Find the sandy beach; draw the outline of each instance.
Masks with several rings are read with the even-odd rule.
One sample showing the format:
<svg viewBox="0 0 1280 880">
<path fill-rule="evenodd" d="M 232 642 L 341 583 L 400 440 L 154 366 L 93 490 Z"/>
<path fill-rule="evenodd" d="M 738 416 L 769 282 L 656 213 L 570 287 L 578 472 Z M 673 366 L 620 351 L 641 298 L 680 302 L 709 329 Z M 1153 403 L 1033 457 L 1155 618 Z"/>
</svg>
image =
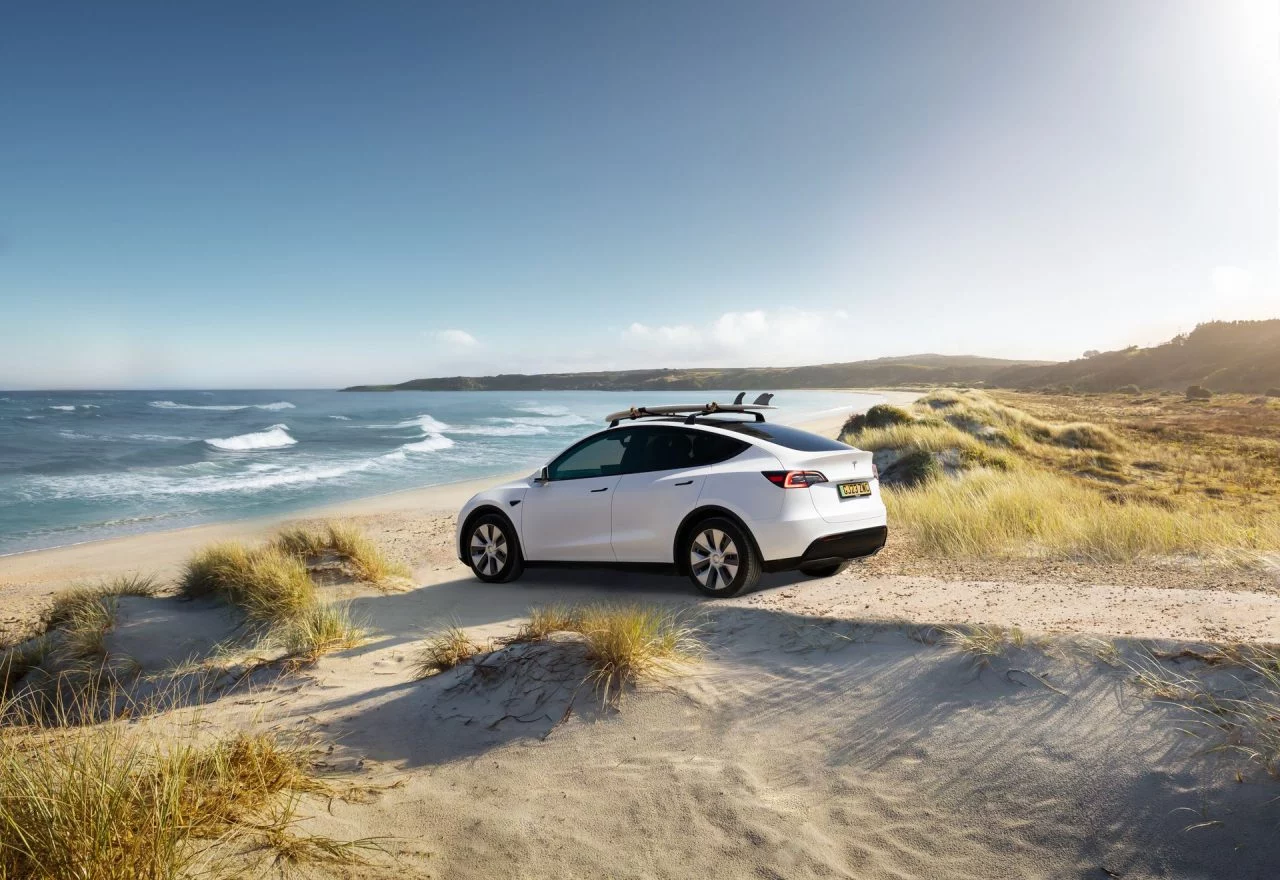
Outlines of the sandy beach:
<svg viewBox="0 0 1280 880">
<path fill-rule="evenodd" d="M 729 600 L 702 601 L 678 578 L 609 572 L 536 570 L 515 584 L 481 585 L 453 555 L 453 512 L 472 491 L 497 479 L 401 492 L 307 513 L 303 521 L 339 517 L 362 528 L 413 575 L 403 588 L 387 592 L 343 581 L 325 586 L 327 597 L 347 600 L 370 634 L 366 645 L 328 655 L 309 668 L 226 691 L 197 710 L 202 730 L 266 729 L 308 736 L 323 746 L 321 768 L 351 782 L 356 796 L 309 804 L 306 831 L 346 840 L 376 838 L 379 849 L 361 864 L 308 867 L 309 875 L 327 877 L 855 877 L 860 878 L 1271 877 L 1280 861 L 1274 781 L 1204 748 L 1185 733 L 1185 710 L 1143 699 L 1116 658 L 1141 658 L 1172 640 L 1280 641 L 1280 592 L 1261 577 L 1223 585 L 1218 570 L 1169 572 L 1074 566 L 939 570 L 886 554 L 824 581 L 791 574 L 766 576 L 758 591 Z M 536 606 L 602 601 L 648 602 L 678 610 L 696 622 L 704 650 L 675 674 L 641 686 L 612 708 L 580 685 L 576 655 L 554 645 L 501 647 Z M 53 592 L 71 582 L 136 572 L 170 581 L 193 550 L 214 540 L 265 537 L 280 521 L 239 521 L 0 558 L 0 589 L 7 626 L 15 633 L 30 625 Z M 126 597 L 107 648 L 155 672 L 201 656 L 237 631 L 224 605 Z M 416 681 L 410 671 L 419 641 L 447 625 L 498 649 L 480 664 Z M 992 658 L 976 658 L 950 644 L 944 627 L 969 623 L 1018 627 L 1028 640 Z M 834 436 L 846 415 L 840 412 L 806 428 Z"/>
</svg>

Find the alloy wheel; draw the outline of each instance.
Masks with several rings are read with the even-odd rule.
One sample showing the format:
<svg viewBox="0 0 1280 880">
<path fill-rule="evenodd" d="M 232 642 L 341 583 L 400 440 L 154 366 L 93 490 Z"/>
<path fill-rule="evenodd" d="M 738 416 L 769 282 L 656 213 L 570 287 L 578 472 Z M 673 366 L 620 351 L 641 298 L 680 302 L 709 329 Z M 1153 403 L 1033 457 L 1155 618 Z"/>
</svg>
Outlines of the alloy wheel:
<svg viewBox="0 0 1280 880">
<path fill-rule="evenodd" d="M 733 581 L 737 574 L 739 567 L 738 548 L 728 533 L 718 529 L 710 528 L 701 532 L 695 537 L 691 548 L 690 559 L 691 572 L 699 584 L 708 590 L 726 589 Z"/>
<path fill-rule="evenodd" d="M 472 533 L 470 545 L 470 554 L 473 567 L 482 575 L 495 576 L 506 563 L 508 556 L 507 540 L 501 529 L 490 523 L 482 523 Z"/>
</svg>

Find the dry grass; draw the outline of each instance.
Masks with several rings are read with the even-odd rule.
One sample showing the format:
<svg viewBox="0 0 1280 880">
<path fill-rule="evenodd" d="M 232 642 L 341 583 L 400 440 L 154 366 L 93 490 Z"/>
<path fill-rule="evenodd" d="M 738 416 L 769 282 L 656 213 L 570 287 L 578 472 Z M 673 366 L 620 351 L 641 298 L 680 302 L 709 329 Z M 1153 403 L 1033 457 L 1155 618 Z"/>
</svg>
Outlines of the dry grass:
<svg viewBox="0 0 1280 880">
<path fill-rule="evenodd" d="M 170 880 L 200 874 L 228 875 L 230 857 L 239 869 L 245 851 L 255 851 L 267 858 L 279 858 L 274 841 L 307 840 L 290 835 L 298 796 L 325 793 L 328 788 L 308 772 L 307 751 L 269 736 L 242 734 L 229 739 L 203 744 L 167 738 L 162 744 L 117 725 L 111 724 L 72 732 L 32 729 L 0 738 L 0 876 L 36 880 Z M 311 851 L 329 852 L 349 863 L 368 842 L 346 843 L 311 838 Z"/>
<path fill-rule="evenodd" d="M 623 688 L 644 677 L 670 671 L 697 654 L 700 648 L 694 628 L 677 612 L 653 606 L 633 605 L 592 605 L 582 610 L 578 630 L 586 640 L 587 657 L 592 669 L 590 679 L 606 701 L 620 697 Z"/>
<path fill-rule="evenodd" d="M 1186 671 L 1171 666 L 1153 654 L 1128 663 L 1136 684 L 1153 699 L 1182 706 L 1193 713 L 1193 725 L 1183 731 L 1207 740 L 1209 751 L 1227 751 L 1242 754 L 1274 777 L 1280 777 L 1280 648 L 1265 646 L 1233 646 L 1219 653 L 1201 657 L 1188 652 L 1178 655 L 1200 660 L 1201 665 Z M 1227 684 L 1218 678 L 1216 687 L 1199 674 L 1209 668 L 1226 666 L 1234 672 Z"/>
<path fill-rule="evenodd" d="M 529 621 L 523 625 L 513 640 L 519 642 L 542 641 L 555 632 L 580 632 L 583 621 L 584 607 L 560 604 L 531 608 Z"/>
<path fill-rule="evenodd" d="M 153 578 L 128 575 L 92 586 L 77 586 L 56 594 L 44 618 L 44 631 L 23 643 L 7 648 L 0 660 L 0 697 L 3 701 L 0 717 L 10 720 L 11 710 L 20 703 L 26 712 L 56 712 L 60 704 L 84 704 L 84 696 L 113 687 L 138 673 L 137 664 L 130 657 L 106 655 L 106 637 L 115 624 L 119 597 L 127 596 L 153 596 L 157 588 Z"/>
<path fill-rule="evenodd" d="M 303 562 L 273 546 L 252 548 L 238 542 L 228 542 L 210 546 L 200 551 L 188 562 L 181 584 L 182 594 L 188 598 L 215 595 L 242 609 L 250 621 L 259 624 L 273 623 L 291 619 L 309 610 L 316 602 L 314 585 Z"/>
<path fill-rule="evenodd" d="M 890 519 L 910 532 L 915 546 L 923 552 L 943 556 L 985 557 L 1036 556 L 1118 562 L 1142 558 L 1192 554 L 1232 562 L 1248 558 L 1241 553 L 1270 551 L 1280 546 L 1280 518 L 1269 516 L 1250 517 L 1206 506 L 1196 512 L 1139 504 L 1117 504 L 1100 493 L 1056 474 L 1026 468 L 1010 472 L 976 471 L 954 480 L 936 480 L 920 487 L 885 491 Z"/>
<path fill-rule="evenodd" d="M 458 626 L 450 626 L 442 631 L 429 636 L 414 658 L 413 662 L 414 678 L 425 678 L 452 669 L 478 655 L 484 653 L 487 649 L 474 641 Z"/>
<path fill-rule="evenodd" d="M 1192 556 L 1225 564 L 1251 564 L 1280 547 L 1280 501 L 1271 491 L 1280 489 L 1280 440 L 1264 432 L 1224 441 L 1222 431 L 1246 432 L 1243 422 L 1258 407 L 1223 406 L 1214 420 L 1200 413 L 1193 433 L 1184 414 L 1168 440 L 1158 440 L 1162 431 L 1126 415 L 1131 398 L 1054 397 L 1050 406 L 1044 396 L 946 390 L 927 395 L 915 406 L 915 422 L 868 429 L 846 437 L 852 444 L 878 452 L 891 520 L 903 527 L 914 550 L 925 554 L 967 558 L 1033 557 L 1119 562 L 1158 557 Z M 1143 410 L 1187 404 L 1155 397 Z M 1211 447 L 1223 457 L 1207 457 L 1194 450 Z M 1270 468 L 1265 478 L 1251 462 L 1257 460 Z M 1195 480 L 1186 476 L 1190 465 L 1198 471 Z M 1197 492 L 1186 487 L 1210 482 Z"/>
<path fill-rule="evenodd" d="M 291 658 L 295 658 L 308 662 L 313 662 L 323 655 L 335 651 L 357 647 L 366 641 L 367 631 L 363 625 L 353 619 L 349 606 L 343 603 L 325 604 L 317 602 L 297 615 L 278 624 L 269 634 L 269 640 L 281 646 Z"/>
<path fill-rule="evenodd" d="M 953 627 L 941 627 L 940 632 L 944 642 L 983 662 L 1006 655 L 1011 649 L 1024 647 L 1029 644 L 1029 640 L 1019 628 L 994 625 L 968 625 Z"/>
<path fill-rule="evenodd" d="M 409 571 L 405 566 L 388 561 L 376 544 L 357 528 L 343 523 L 326 522 L 317 527 L 296 526 L 277 533 L 271 545 L 284 554 L 296 557 L 307 564 L 314 564 L 330 558 L 342 563 L 356 579 L 375 584 L 384 584 L 396 578 L 409 577 Z"/>
<path fill-rule="evenodd" d="M 645 677 L 672 670 L 701 651 L 696 628 L 679 612 L 653 606 L 630 604 L 546 605 L 532 609 L 529 621 L 511 641 L 518 642 L 543 641 L 558 632 L 576 633 L 582 637 L 590 670 L 589 678 L 606 702 L 618 700 L 624 688 Z"/>
</svg>

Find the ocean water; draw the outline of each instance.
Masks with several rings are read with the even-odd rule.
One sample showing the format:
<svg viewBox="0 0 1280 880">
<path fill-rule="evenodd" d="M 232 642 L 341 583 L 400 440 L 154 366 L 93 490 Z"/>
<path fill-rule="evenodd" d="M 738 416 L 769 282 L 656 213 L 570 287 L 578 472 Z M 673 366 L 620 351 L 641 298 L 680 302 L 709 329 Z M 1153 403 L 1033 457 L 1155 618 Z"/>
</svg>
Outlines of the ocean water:
<svg viewBox="0 0 1280 880">
<path fill-rule="evenodd" d="M 342 500 L 535 468 L 574 440 L 601 428 L 605 414 L 634 405 L 731 401 L 735 392 L 429 392 L 349 393 L 310 390 L 257 391 L 0 392 L 0 555 L 126 534 L 293 511 Z M 786 391 L 776 396 L 777 420 L 795 421 L 871 400 L 872 396 L 847 393 Z"/>
</svg>

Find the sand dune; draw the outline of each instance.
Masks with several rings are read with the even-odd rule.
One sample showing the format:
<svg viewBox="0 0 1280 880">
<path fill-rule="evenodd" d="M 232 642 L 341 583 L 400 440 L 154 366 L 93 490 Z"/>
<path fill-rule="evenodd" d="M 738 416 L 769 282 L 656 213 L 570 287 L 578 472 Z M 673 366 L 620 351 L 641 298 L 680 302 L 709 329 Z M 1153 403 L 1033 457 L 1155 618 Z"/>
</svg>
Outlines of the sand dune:
<svg viewBox="0 0 1280 880">
<path fill-rule="evenodd" d="M 357 594 L 352 602 L 374 632 L 370 645 L 324 659 L 311 670 L 228 695 L 201 710 L 205 723 L 310 731 L 334 747 L 326 762 L 374 791 L 364 803 L 335 802 L 315 811 L 306 829 L 347 839 L 382 835 L 397 859 L 345 870 L 340 876 L 484 877 L 1096 877 L 1271 877 L 1280 861 L 1275 783 L 1236 759 L 1199 754 L 1182 711 L 1145 700 L 1129 682 L 1130 674 L 1097 660 L 1090 644 L 1060 640 L 981 663 L 949 646 L 928 628 L 811 615 L 745 603 L 699 603 L 678 591 L 629 586 L 626 596 L 684 607 L 699 618 L 707 653 L 680 673 L 627 695 L 618 709 L 602 706 L 591 689 L 579 687 L 582 670 L 564 646 L 515 646 L 501 650 L 479 671 L 465 666 L 423 681 L 411 678 L 411 652 L 427 627 L 450 620 L 479 640 L 510 635 L 532 605 L 617 595 L 593 583 L 541 578 L 516 585 L 480 585 L 455 578 L 400 594 Z M 220 639 L 231 618 L 219 609 L 165 610 L 166 600 L 130 600 L 112 647 L 162 665 L 191 650 L 191 633 Z"/>
</svg>

